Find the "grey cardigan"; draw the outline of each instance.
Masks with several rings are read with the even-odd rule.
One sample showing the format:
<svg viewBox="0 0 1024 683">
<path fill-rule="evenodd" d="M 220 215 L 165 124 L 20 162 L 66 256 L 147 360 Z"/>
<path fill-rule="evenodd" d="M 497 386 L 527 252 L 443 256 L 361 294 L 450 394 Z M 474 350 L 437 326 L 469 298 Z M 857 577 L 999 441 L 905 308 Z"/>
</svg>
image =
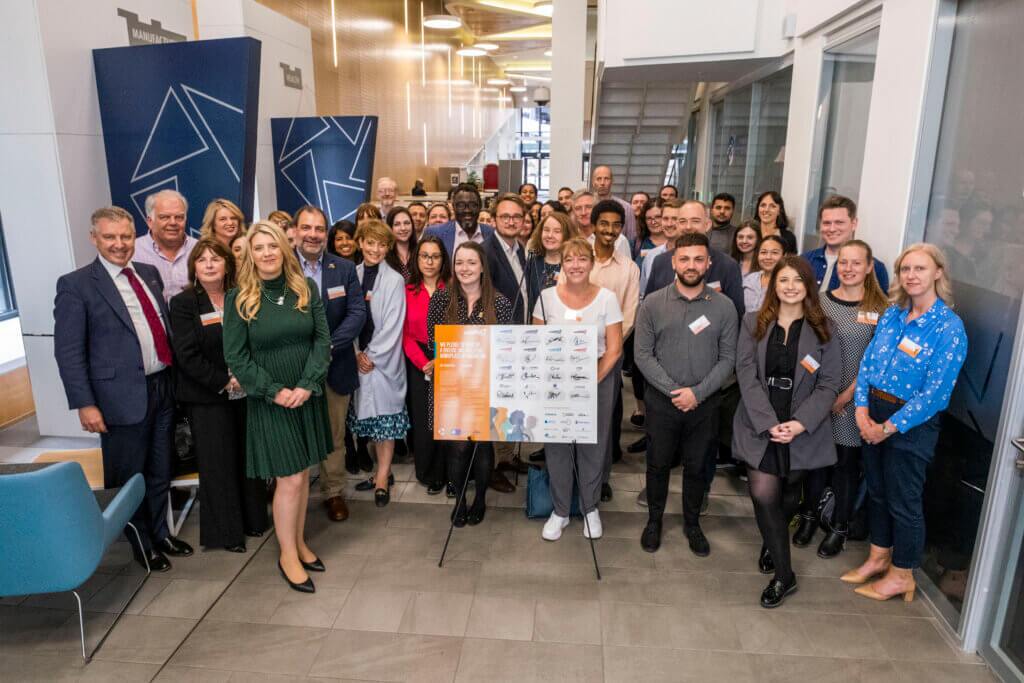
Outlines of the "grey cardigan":
<svg viewBox="0 0 1024 683">
<path fill-rule="evenodd" d="M 807 429 L 790 443 L 791 470 L 811 470 L 833 465 L 837 459 L 829 416 L 840 387 L 842 364 L 840 344 L 830 323 L 831 339 L 822 345 L 810 324 L 804 323 L 798 343 L 797 367 L 794 374 L 792 416 Z M 739 336 L 736 373 L 742 399 L 734 416 L 732 449 L 734 456 L 757 469 L 770 440 L 768 430 L 779 422 L 768 398 L 768 388 L 764 374 L 767 345 L 774 323 L 760 341 L 754 338 L 758 312 L 750 312 L 743 317 Z M 820 365 L 814 373 L 809 372 L 801 362 L 808 354 Z"/>
</svg>

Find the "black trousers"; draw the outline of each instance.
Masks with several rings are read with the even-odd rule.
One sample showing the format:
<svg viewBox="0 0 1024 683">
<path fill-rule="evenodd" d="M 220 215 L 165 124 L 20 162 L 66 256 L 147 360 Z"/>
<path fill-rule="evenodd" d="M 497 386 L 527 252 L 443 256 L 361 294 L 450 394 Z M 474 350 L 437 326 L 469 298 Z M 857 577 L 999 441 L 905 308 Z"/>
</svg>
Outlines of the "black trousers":
<svg viewBox="0 0 1024 683">
<path fill-rule="evenodd" d="M 418 481 L 426 485 L 445 482 L 445 465 L 444 454 L 435 442 L 429 426 L 428 413 L 429 408 L 428 401 L 429 384 L 426 380 L 422 371 L 418 369 L 406 358 L 406 367 L 407 389 L 406 399 L 411 425 L 411 434 L 410 439 L 414 456 L 415 473 Z"/>
<path fill-rule="evenodd" d="M 107 425 L 107 432 L 101 435 L 101 445 L 104 470 L 104 487 L 109 488 L 120 487 L 136 474 L 143 474 L 146 486 L 145 499 L 132 517 L 132 523 L 137 527 L 144 549 L 148 551 L 154 544 L 166 538 L 169 534 L 166 515 L 169 485 L 171 479 L 174 447 L 174 406 L 170 371 L 164 371 L 147 376 L 147 403 L 145 416 L 141 422 L 130 425 Z M 128 531 L 127 536 L 134 544 L 135 536 Z"/>
<path fill-rule="evenodd" d="M 476 442 L 477 450 L 470 478 L 475 481 L 475 496 L 473 505 L 478 507 L 484 505 L 494 461 L 494 452 L 491 442 Z M 450 441 L 445 443 L 447 452 L 448 470 L 448 480 L 454 487 L 458 495 L 462 490 L 471 459 L 474 443 L 466 441 Z"/>
<path fill-rule="evenodd" d="M 214 548 L 245 544 L 245 532 L 264 532 L 268 526 L 266 481 L 259 479 L 250 479 L 245 476 L 246 468 L 245 428 L 246 408 L 244 399 L 213 404 L 191 404 L 186 407 L 192 430 L 200 481 L 199 497 L 200 509 L 200 545 Z"/>
<path fill-rule="evenodd" d="M 716 393 L 689 412 L 682 412 L 673 405 L 669 397 L 652 388 L 646 395 L 646 416 L 645 425 L 648 437 L 646 481 L 648 497 L 649 520 L 660 521 L 663 515 L 668 494 L 670 470 L 678 449 L 682 448 L 683 472 L 682 498 L 684 527 L 698 526 L 700 509 L 705 489 L 705 476 L 706 456 L 711 442 L 717 438 L 720 397 Z"/>
</svg>

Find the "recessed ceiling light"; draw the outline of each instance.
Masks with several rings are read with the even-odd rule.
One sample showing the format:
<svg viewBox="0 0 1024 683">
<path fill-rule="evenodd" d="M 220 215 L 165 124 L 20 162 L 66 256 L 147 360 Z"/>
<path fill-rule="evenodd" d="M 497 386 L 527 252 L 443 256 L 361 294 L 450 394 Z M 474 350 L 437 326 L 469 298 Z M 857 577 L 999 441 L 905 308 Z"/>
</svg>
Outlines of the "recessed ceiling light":
<svg viewBox="0 0 1024 683">
<path fill-rule="evenodd" d="M 499 49 L 499 45 L 495 43 L 478 42 L 472 46 L 487 51 L 491 51 Z"/>
<path fill-rule="evenodd" d="M 465 47 L 457 50 L 456 53 L 457 55 L 465 57 L 479 57 L 487 55 L 486 51 L 475 47 Z"/>
<path fill-rule="evenodd" d="M 462 21 L 457 17 L 445 14 L 426 15 L 423 20 L 423 26 L 427 28 L 445 30 L 452 30 L 462 27 Z"/>
<path fill-rule="evenodd" d="M 543 53 L 545 57 L 549 57 L 549 59 L 552 55 L 552 51 L 550 48 Z"/>
<path fill-rule="evenodd" d="M 513 86 L 509 88 L 509 91 L 515 93 L 519 93 L 526 92 L 527 88 L 524 86 Z"/>
<path fill-rule="evenodd" d="M 489 78 L 486 82 L 490 85 L 511 85 L 513 82 L 505 78 Z"/>
</svg>

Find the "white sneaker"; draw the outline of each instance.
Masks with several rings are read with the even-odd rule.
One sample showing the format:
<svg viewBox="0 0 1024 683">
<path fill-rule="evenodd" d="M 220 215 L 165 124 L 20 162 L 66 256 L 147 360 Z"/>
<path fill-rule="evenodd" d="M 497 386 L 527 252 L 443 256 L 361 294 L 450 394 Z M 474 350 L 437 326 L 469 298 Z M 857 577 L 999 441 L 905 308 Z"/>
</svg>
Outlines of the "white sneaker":
<svg viewBox="0 0 1024 683">
<path fill-rule="evenodd" d="M 603 533 L 603 529 L 598 510 L 596 508 L 587 514 L 583 530 L 583 535 L 588 538 L 599 539 Z"/>
<path fill-rule="evenodd" d="M 553 512 L 543 527 L 542 538 L 549 541 L 556 541 L 560 539 L 563 531 L 569 524 L 569 518 L 559 516 Z"/>
</svg>

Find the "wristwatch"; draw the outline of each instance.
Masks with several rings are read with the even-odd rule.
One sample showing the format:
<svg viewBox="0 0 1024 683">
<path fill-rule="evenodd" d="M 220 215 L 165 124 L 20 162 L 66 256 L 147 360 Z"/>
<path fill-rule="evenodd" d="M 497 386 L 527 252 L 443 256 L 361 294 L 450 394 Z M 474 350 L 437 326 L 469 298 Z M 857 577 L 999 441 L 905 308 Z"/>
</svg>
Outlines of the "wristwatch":
<svg viewBox="0 0 1024 683">
<path fill-rule="evenodd" d="M 897 431 L 895 428 L 891 429 L 889 428 L 888 423 L 888 422 L 882 424 L 882 430 L 885 435 L 890 435 L 896 431 Z"/>
</svg>

